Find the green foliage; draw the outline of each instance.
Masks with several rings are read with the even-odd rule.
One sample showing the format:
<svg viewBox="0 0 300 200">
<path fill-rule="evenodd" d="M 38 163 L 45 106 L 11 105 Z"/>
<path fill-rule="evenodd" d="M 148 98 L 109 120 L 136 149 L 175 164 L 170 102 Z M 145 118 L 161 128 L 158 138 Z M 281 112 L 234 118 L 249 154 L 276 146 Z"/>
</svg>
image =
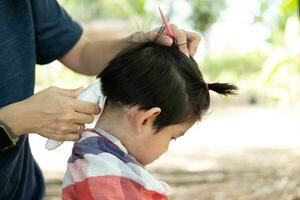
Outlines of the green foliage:
<svg viewBox="0 0 300 200">
<path fill-rule="evenodd" d="M 264 88 L 269 92 L 269 97 L 271 97 L 279 102 L 281 101 L 285 101 L 290 103 L 294 103 L 299 100 L 300 92 L 300 86 L 299 88 L 300 82 L 300 68 L 299 70 L 300 63 L 300 59 L 295 59 L 288 58 L 280 60 L 276 63 L 269 69 L 267 69 L 269 73 L 265 73 L 266 77 L 263 77 L 264 84 Z"/>
<path fill-rule="evenodd" d="M 260 73 L 263 64 L 266 59 L 266 55 L 259 51 L 255 51 L 257 52 L 251 52 L 244 55 L 230 54 L 226 54 L 219 56 L 208 57 L 204 60 L 203 64 L 205 72 L 214 79 L 217 79 L 227 74 L 226 76 L 231 76 L 227 78 L 235 79 L 236 80 L 245 78 L 247 76 Z"/>
<path fill-rule="evenodd" d="M 262 69 L 260 70 L 261 82 L 269 98 L 278 101 L 288 101 L 292 102 L 300 96 L 300 81 L 298 77 L 300 76 L 300 64 L 299 60 L 289 53 L 290 50 L 285 41 L 286 33 L 286 25 L 288 20 L 298 17 L 299 8 L 298 6 L 299 0 L 282 0 L 278 1 L 264 0 L 259 1 L 259 14 L 255 16 L 255 22 L 258 22 L 269 28 L 271 34 L 267 41 L 274 50 L 280 50 L 281 54 L 281 58 L 278 58 L 272 54 L 269 54 L 263 65 Z M 275 9 L 278 12 L 274 12 Z M 289 35 L 288 37 L 294 37 Z"/>
<path fill-rule="evenodd" d="M 297 9 L 298 4 L 298 0 L 284 0 L 281 7 L 281 12 L 283 13 L 287 13 L 291 11 L 295 11 L 293 10 Z"/>
<path fill-rule="evenodd" d="M 96 19 L 105 18 L 114 18 L 132 20 L 132 18 L 137 17 L 141 19 L 145 22 L 148 18 L 154 18 L 154 11 L 146 11 L 146 0 L 60 0 L 61 4 L 69 11 L 76 20 L 83 21 L 88 21 Z M 192 22 L 193 20 L 194 29 L 200 30 L 204 32 L 209 28 L 211 24 L 215 23 L 219 16 L 220 12 L 224 9 L 226 4 L 226 0 L 211 1 L 209 0 L 188 0 L 189 3 L 193 10 L 191 18 Z M 171 0 L 169 4 L 170 10 L 171 12 L 174 4 L 174 0 Z M 159 1 L 157 0 L 151 0 L 158 5 L 163 2 L 166 2 L 166 0 Z"/>
<path fill-rule="evenodd" d="M 193 9 L 192 19 L 194 26 L 195 29 L 205 32 L 210 26 L 211 25 L 216 22 L 221 12 L 226 6 L 226 0 L 210 1 L 212 0 L 188 0 L 188 1 L 191 5 Z"/>
<path fill-rule="evenodd" d="M 61 0 L 60 2 L 63 6 L 76 20 L 85 21 L 101 17 L 102 16 L 102 12 L 100 0 L 86 0 L 82 1 L 78 0 Z"/>
<path fill-rule="evenodd" d="M 105 18 L 116 18 L 129 19 L 132 17 L 137 15 L 144 16 L 148 15 L 145 9 L 145 0 L 83 0 L 85 1 L 79 0 L 61 0 L 61 4 L 71 13 L 74 18 L 80 21 L 88 21 L 96 19 Z"/>
<path fill-rule="evenodd" d="M 272 34 L 270 36 L 267 41 L 270 43 L 275 44 L 279 44 L 283 45 L 283 41 L 282 40 L 285 29 L 286 23 L 289 17 L 298 15 L 298 0 L 260 0 L 258 6 L 258 13 L 254 14 L 253 23 L 259 22 L 260 23 L 269 28 Z"/>
<path fill-rule="evenodd" d="M 145 0 L 128 0 L 128 4 L 132 6 L 133 10 L 138 14 L 144 16 L 142 15 L 147 15 L 147 13 L 145 9 Z"/>
</svg>

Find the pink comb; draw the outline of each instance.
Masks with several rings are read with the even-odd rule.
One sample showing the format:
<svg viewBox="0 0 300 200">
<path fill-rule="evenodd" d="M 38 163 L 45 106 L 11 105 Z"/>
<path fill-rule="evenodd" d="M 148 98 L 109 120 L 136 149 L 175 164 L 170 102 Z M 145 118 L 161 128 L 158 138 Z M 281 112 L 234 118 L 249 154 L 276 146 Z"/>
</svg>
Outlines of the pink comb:
<svg viewBox="0 0 300 200">
<path fill-rule="evenodd" d="M 167 21 L 167 20 L 160 7 L 158 7 L 159 9 L 160 14 L 163 22 L 165 26 L 167 33 L 166 33 L 169 37 L 173 39 L 174 42 L 175 40 L 174 35 Z"/>
</svg>

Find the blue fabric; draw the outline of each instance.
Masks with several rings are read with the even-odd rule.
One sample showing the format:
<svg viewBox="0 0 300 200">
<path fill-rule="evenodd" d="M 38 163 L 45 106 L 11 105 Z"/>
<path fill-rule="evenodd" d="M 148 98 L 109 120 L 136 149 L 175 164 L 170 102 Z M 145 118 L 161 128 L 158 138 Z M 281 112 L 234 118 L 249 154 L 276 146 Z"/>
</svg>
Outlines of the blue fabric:
<svg viewBox="0 0 300 200">
<path fill-rule="evenodd" d="M 82 33 L 82 28 L 75 22 L 68 15 L 59 5 L 56 0 L 1 0 L 0 3 L 0 108 L 5 106 L 25 99 L 33 95 L 35 78 L 35 65 L 48 63 L 61 57 L 73 47 L 79 39 Z M 45 192 L 44 180 L 40 169 L 32 156 L 28 141 L 28 136 L 24 135 L 18 142 L 16 147 L 0 153 L 0 199 L 29 200 L 37 200 L 42 199 Z"/>
<path fill-rule="evenodd" d="M 73 163 L 78 159 L 83 159 L 85 154 L 88 154 L 97 155 L 101 153 L 108 153 L 113 155 L 123 162 L 124 163 L 133 163 L 137 165 L 141 166 L 141 164 L 137 162 L 135 158 L 128 154 L 124 152 L 117 146 L 116 145 L 109 142 L 108 143 L 109 139 L 106 139 L 105 136 L 101 135 L 101 137 L 97 136 L 89 137 L 79 142 L 75 142 L 73 147 L 72 154 L 68 161 L 68 163 Z"/>
</svg>

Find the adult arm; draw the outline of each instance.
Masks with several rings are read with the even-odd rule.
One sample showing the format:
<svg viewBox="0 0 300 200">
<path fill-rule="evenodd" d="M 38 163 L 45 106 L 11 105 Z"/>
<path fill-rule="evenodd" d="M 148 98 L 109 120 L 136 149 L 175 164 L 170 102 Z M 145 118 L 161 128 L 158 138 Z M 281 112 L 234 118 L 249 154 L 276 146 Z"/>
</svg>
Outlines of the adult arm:
<svg viewBox="0 0 300 200">
<path fill-rule="evenodd" d="M 1 108 L 0 113 L 0 120 L 4 122 L 12 131 L 15 138 L 24 134 L 34 132 L 51 139 L 60 140 L 75 140 L 79 138 L 78 132 L 84 129 L 84 123 L 90 123 L 93 119 L 93 114 L 99 113 L 101 108 L 96 104 L 90 104 L 74 99 L 80 92 L 80 90 L 65 90 L 55 87 L 51 87 L 40 92 L 22 101 L 16 102 L 12 101 L 11 104 Z M 73 48 L 80 38 L 82 34 L 82 29 L 79 24 L 75 22 L 55 0 L 30 0 L 25 3 L 30 3 L 30 11 L 32 15 L 32 22 L 33 33 L 35 45 L 36 55 L 30 59 L 35 59 L 37 64 L 45 64 L 60 58 Z"/>
<path fill-rule="evenodd" d="M 130 36 L 119 39 L 106 41 L 89 41 L 83 34 L 80 39 L 72 49 L 59 59 L 63 64 L 74 71 L 82 74 L 91 75 L 98 75 L 106 66 L 111 59 L 120 51 L 126 47 L 129 43 L 129 41 L 136 41 L 142 38 L 138 35 L 144 33 L 137 32 Z M 198 46 L 200 42 L 201 38 L 199 34 L 181 29 L 179 29 L 176 25 L 172 24 L 170 26 L 179 45 L 179 49 L 188 56 L 193 56 L 196 52 Z M 159 39 L 159 43 L 170 46 L 173 43 L 172 39 L 165 35 L 162 35 Z M 147 37 L 153 38 L 159 30 L 158 28 L 146 33 Z"/>
</svg>

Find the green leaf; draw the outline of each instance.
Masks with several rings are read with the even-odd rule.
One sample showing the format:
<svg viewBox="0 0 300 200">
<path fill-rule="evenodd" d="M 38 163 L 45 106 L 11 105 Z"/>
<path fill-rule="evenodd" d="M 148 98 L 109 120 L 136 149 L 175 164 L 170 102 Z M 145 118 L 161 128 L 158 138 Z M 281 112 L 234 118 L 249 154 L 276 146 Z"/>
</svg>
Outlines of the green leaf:
<svg viewBox="0 0 300 200">
<path fill-rule="evenodd" d="M 286 13 L 292 10 L 293 10 L 297 9 L 298 1 L 299 0 L 284 0 L 281 6 L 281 11 L 282 13 Z"/>
</svg>

